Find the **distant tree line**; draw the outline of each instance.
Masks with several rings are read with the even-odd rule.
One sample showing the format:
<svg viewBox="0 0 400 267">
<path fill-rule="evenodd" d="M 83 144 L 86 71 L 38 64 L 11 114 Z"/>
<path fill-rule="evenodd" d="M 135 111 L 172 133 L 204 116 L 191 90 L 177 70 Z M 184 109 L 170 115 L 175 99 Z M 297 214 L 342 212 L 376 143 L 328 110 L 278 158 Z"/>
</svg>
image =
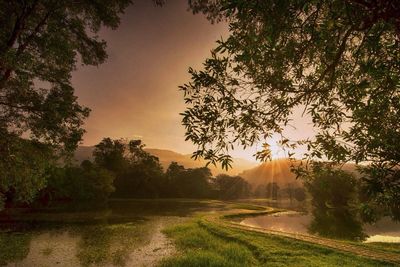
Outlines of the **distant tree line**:
<svg viewBox="0 0 400 267">
<path fill-rule="evenodd" d="M 173 161 L 164 172 L 158 158 L 145 151 L 143 143 L 139 140 L 114 140 L 105 137 L 95 148 L 93 152 L 93 161 L 86 160 L 78 165 L 68 162 L 61 164 L 54 164 L 48 167 L 44 174 L 47 178 L 47 183 L 36 197 L 33 205 L 54 205 L 74 203 L 80 205 L 89 204 L 89 206 L 105 204 L 109 198 L 197 198 L 230 199 L 247 198 L 253 196 L 250 184 L 241 177 L 221 174 L 214 177 L 208 167 L 196 168 L 186 168 Z M 12 206 L 19 202 L 10 194 L 6 201 L 7 206 Z"/>
<path fill-rule="evenodd" d="M 35 196 L 31 196 L 33 202 L 23 202 L 12 189 L 5 192 L 5 207 L 26 206 L 71 205 L 79 207 L 105 206 L 109 198 L 206 198 L 227 200 L 254 197 L 258 198 L 285 199 L 296 200 L 300 202 L 304 201 L 306 197 L 304 188 L 291 184 L 281 187 L 276 183 L 270 183 L 253 187 L 240 176 L 232 176 L 225 174 L 214 176 L 207 167 L 195 168 L 186 168 L 176 162 L 171 162 L 167 169 L 163 169 L 158 158 L 144 150 L 145 145 L 139 140 L 130 140 L 105 138 L 94 148 L 92 161 L 85 160 L 78 165 L 67 159 L 61 162 L 54 162 L 30 160 L 31 164 L 41 164 L 46 165 L 37 181 L 45 181 L 41 189 Z M 36 153 L 41 148 L 44 154 L 46 149 L 32 145 L 32 151 Z M 25 149 L 30 147 L 25 144 Z M 38 158 L 37 154 L 34 159 Z"/>
</svg>

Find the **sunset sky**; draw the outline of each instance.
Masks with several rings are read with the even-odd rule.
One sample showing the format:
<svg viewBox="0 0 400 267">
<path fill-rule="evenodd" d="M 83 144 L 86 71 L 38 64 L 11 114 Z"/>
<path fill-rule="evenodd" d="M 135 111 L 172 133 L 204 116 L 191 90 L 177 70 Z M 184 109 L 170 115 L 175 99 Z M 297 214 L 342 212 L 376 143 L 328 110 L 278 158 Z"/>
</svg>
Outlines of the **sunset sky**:
<svg viewBox="0 0 400 267">
<path fill-rule="evenodd" d="M 103 30 L 100 35 L 108 44 L 108 61 L 98 67 L 81 67 L 73 75 L 73 83 L 80 103 L 92 109 L 90 116 L 86 121 L 85 128 L 87 132 L 84 137 L 83 145 L 93 145 L 97 143 L 104 137 L 137 139 L 142 139 L 148 147 L 174 150 L 185 154 L 193 152 L 194 146 L 190 143 L 184 141 L 184 128 L 181 124 L 179 113 L 185 109 L 182 92 L 178 91 L 178 86 L 189 81 L 188 67 L 200 68 L 204 59 L 210 54 L 210 50 L 215 46 L 215 41 L 228 35 L 227 25 L 223 23 L 212 25 L 201 15 L 193 15 L 187 8 L 187 0 L 179 0 L 169 1 L 162 7 L 155 7 L 150 0 L 140 0 L 128 8 L 122 17 L 120 27 L 116 30 Z M 257 146 L 246 151 L 238 150 L 232 152 L 233 156 L 251 159 L 251 155 L 255 153 Z M 303 128 L 299 137 L 307 136 L 310 132 L 305 125 L 305 120 L 296 114 L 296 124 Z M 272 147 L 275 157 L 280 156 L 277 148 Z"/>
</svg>

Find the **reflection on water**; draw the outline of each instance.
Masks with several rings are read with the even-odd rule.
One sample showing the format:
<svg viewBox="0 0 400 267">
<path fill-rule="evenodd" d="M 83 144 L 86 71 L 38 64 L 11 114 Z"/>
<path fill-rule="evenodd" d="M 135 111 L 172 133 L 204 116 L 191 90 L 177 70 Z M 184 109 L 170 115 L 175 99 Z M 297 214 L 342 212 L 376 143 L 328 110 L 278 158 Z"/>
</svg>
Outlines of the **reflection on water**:
<svg viewBox="0 0 400 267">
<path fill-rule="evenodd" d="M 39 212 L 27 212 L 0 217 L 0 247 L 8 250 L 0 252 L 0 266 L 6 265 L 13 266 L 122 266 L 154 265 L 153 259 L 169 254 L 173 249 L 160 230 L 167 224 L 182 220 L 188 215 L 198 211 L 207 211 L 224 209 L 224 205 L 219 202 L 207 201 L 175 200 L 119 200 L 111 202 L 107 210 L 83 212 L 62 212 L 53 210 L 43 210 Z"/>
<path fill-rule="evenodd" d="M 313 224 L 313 228 L 319 225 L 315 223 L 314 217 L 309 214 L 294 212 L 283 212 L 272 215 L 264 215 L 256 217 L 250 217 L 243 220 L 241 224 L 272 230 L 303 234 L 309 234 L 316 233 L 322 235 L 314 229 L 310 229 Z M 400 242 L 400 224 L 393 221 L 386 217 L 372 225 L 367 224 L 363 226 L 362 234 L 366 234 L 368 236 L 365 240 L 365 242 Z M 339 229 L 339 233 L 348 233 L 350 229 L 357 229 L 359 226 L 350 225 L 349 229 L 343 229 Z M 326 229 L 338 229 L 339 226 L 330 227 L 329 225 L 323 226 L 322 232 Z M 340 227 L 345 227 L 346 223 L 341 223 Z M 325 221 L 327 225 L 330 222 Z M 332 220 L 330 224 L 335 223 Z M 355 236 L 352 232 L 350 235 Z M 351 238 L 343 238 L 346 239 L 353 239 Z"/>
<path fill-rule="evenodd" d="M 347 206 L 342 206 L 335 208 L 328 208 L 324 205 L 325 206 L 314 208 L 312 212 L 312 219 L 308 227 L 309 232 L 313 234 L 317 234 L 325 237 L 341 239 L 353 240 L 358 241 L 366 239 L 367 235 L 363 230 L 362 223 L 357 217 L 357 212 L 353 211 Z"/>
</svg>

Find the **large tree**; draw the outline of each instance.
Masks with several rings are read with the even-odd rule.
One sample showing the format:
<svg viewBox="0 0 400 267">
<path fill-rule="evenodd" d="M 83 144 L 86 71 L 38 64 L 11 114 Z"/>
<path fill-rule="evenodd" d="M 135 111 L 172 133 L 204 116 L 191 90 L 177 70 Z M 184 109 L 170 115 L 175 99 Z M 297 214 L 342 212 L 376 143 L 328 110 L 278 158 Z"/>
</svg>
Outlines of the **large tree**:
<svg viewBox="0 0 400 267">
<path fill-rule="evenodd" d="M 37 142 L 51 147 L 58 152 L 68 152 L 74 149 L 84 133 L 82 127 L 83 121 L 88 115 L 89 109 L 78 104 L 71 82 L 71 74 L 76 68 L 78 62 L 83 65 L 99 65 L 106 59 L 105 42 L 97 34 L 102 27 L 116 28 L 120 21 L 119 16 L 132 0 L 106 0 L 102 1 L 80 0 L 76 1 L 58 0 L 0 0 L 0 138 L 1 142 L 0 155 L 0 197 L 10 191 L 18 195 L 17 199 L 24 201 L 30 200 L 45 183 L 42 165 L 33 162 L 43 162 L 43 153 L 31 152 Z M 28 145 L 26 139 L 33 143 L 28 150 L 22 147 Z M 36 159 L 32 160 L 37 155 Z"/>
<path fill-rule="evenodd" d="M 352 161 L 370 163 L 372 168 L 364 174 L 367 190 L 373 191 L 381 203 L 400 211 L 400 183 L 398 171 L 400 158 L 400 0 L 274 0 L 256 1 L 234 0 L 191 0 L 190 4 L 194 12 L 204 12 L 211 21 L 226 20 L 229 25 L 229 36 L 217 42 L 217 46 L 206 61 L 202 70 L 190 69 L 191 81 L 180 88 L 184 91 L 187 109 L 183 114 L 183 123 L 186 128 L 186 137 L 199 147 L 194 157 L 202 156 L 213 162 L 220 161 L 227 167 L 230 162 L 229 151 L 233 146 L 240 145 L 244 147 L 266 140 L 274 133 L 283 134 L 290 121 L 293 110 L 300 109 L 310 118 L 317 132 L 315 137 L 306 142 L 310 152 L 308 157 L 340 162 Z M 262 160 L 271 156 L 266 149 L 257 154 Z M 296 145 L 282 135 L 282 145 L 290 146 Z"/>
</svg>

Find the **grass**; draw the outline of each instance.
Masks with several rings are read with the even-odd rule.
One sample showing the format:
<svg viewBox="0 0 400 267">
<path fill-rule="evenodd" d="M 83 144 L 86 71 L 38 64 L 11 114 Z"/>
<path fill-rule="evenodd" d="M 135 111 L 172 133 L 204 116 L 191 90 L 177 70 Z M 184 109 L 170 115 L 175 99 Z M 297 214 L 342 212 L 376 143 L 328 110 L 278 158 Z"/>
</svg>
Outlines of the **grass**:
<svg viewBox="0 0 400 267">
<path fill-rule="evenodd" d="M 260 203 L 230 202 L 185 199 L 175 202 L 170 199 L 166 208 L 174 207 L 175 211 L 179 207 L 190 210 L 184 213 L 187 219 L 177 220 L 178 217 L 172 217 L 165 232 L 175 243 L 178 253 L 162 261 L 161 266 L 269 266 L 392 266 L 388 263 L 372 260 L 318 245 L 285 237 L 245 230 L 233 227 L 227 221 L 237 220 L 243 217 L 274 213 L 282 210 L 264 207 Z M 45 225 L 50 221 L 49 227 L 34 229 L 23 232 L 0 232 L 0 266 L 24 259 L 28 254 L 31 240 L 39 233 L 67 231 L 74 236 L 78 237 L 76 256 L 82 266 L 125 266 L 129 260 L 130 252 L 148 242 L 151 231 L 154 227 L 154 220 L 147 216 L 136 217 L 140 215 L 129 205 L 124 207 L 125 202 L 131 204 L 126 200 L 113 202 L 121 206 L 119 211 L 112 214 L 97 212 L 94 217 L 92 213 L 65 214 L 55 213 L 53 218 L 63 221 L 67 218 L 67 223 L 61 227 L 53 227 L 53 219 L 41 214 L 34 214 L 37 220 Z M 382 251 L 400 254 L 400 244 L 376 243 L 365 244 L 348 242 L 375 251 Z M 140 200 L 134 200 L 133 204 L 150 209 L 154 201 Z M 46 257 L 54 253 L 51 247 L 42 250 L 41 254 Z M 183 203 L 191 203 L 188 205 L 179 206 Z M 156 207 L 165 207 L 156 203 Z"/>
<path fill-rule="evenodd" d="M 67 225 L 61 228 L 30 230 L 22 233 L 18 232 L 0 232 L 0 267 L 9 263 L 20 261 L 27 257 L 32 239 L 44 233 L 50 233 L 55 239 L 57 235 L 66 232 L 77 238 L 77 246 L 76 255 L 69 255 L 78 259 L 81 266 L 98 266 L 102 265 L 125 266 L 129 258 L 130 252 L 136 248 L 142 245 L 148 240 L 152 227 L 152 222 L 146 221 L 136 221 L 132 222 L 108 224 L 85 224 Z M 51 246 L 42 249 L 40 252 L 43 257 L 48 257 L 55 252 Z"/>
<path fill-rule="evenodd" d="M 361 247 L 364 247 L 378 251 L 388 252 L 400 255 L 400 243 L 392 243 L 378 242 L 364 243 L 352 242 L 348 242 L 354 245 Z"/>
<path fill-rule="evenodd" d="M 7 263 L 21 260 L 25 258 L 29 252 L 30 243 L 32 236 L 28 233 L 14 233 L 0 232 L 0 266 L 6 265 Z"/>
<path fill-rule="evenodd" d="M 124 266 L 129 259 L 129 253 L 137 247 L 144 244 L 150 233 L 151 226 L 147 223 L 140 223 L 136 222 L 134 223 L 115 224 L 107 225 L 100 225 L 86 226 L 78 230 L 77 233 L 81 238 L 78 244 L 78 249 L 77 256 L 82 266 L 89 266 L 108 265 L 112 264 L 116 266 Z"/>
<path fill-rule="evenodd" d="M 160 266 L 228 266 L 302 266 L 391 266 L 390 263 L 382 262 L 360 257 L 309 243 L 272 235 L 257 233 L 223 226 L 216 222 L 212 222 L 200 219 L 195 219 L 188 223 L 171 227 L 165 230 L 166 234 L 173 239 L 180 253 L 163 261 Z"/>
</svg>

